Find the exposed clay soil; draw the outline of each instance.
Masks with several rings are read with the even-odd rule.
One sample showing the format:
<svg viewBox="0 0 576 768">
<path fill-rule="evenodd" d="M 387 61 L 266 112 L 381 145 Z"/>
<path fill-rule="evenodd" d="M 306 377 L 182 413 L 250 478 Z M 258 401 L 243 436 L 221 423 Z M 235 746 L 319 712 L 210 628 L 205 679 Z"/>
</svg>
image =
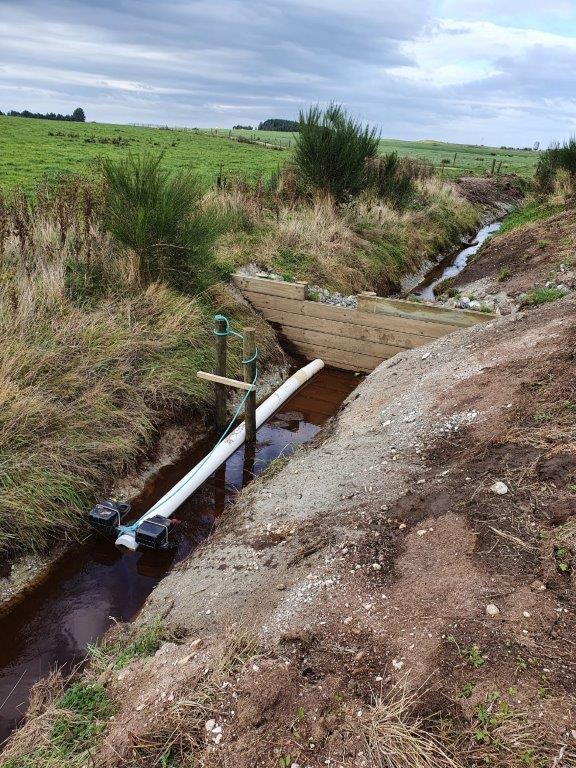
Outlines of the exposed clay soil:
<svg viewBox="0 0 576 768">
<path fill-rule="evenodd" d="M 91 754 L 94 766 L 157 765 L 168 743 L 182 764 L 242 768 L 285 766 L 378 766 L 373 744 L 396 744 L 398 718 L 377 698 L 397 695 L 399 684 L 422 694 L 402 720 L 432 750 L 430 732 L 462 766 L 576 766 L 576 607 L 573 560 L 576 543 L 576 333 L 576 301 L 567 298 L 531 312 L 517 314 L 461 332 L 385 362 L 356 389 L 328 429 L 275 475 L 255 481 L 223 518 L 213 536 L 156 588 L 131 634 L 158 615 L 185 632 L 181 644 L 167 643 L 150 659 L 133 662 L 125 671 L 97 673 L 119 708 L 99 747 Z M 504 482 L 507 492 L 500 496 L 492 486 Z M 494 604 L 499 613 L 487 616 L 486 606 Z M 429 765 L 445 765 L 438 756 Z"/>
</svg>

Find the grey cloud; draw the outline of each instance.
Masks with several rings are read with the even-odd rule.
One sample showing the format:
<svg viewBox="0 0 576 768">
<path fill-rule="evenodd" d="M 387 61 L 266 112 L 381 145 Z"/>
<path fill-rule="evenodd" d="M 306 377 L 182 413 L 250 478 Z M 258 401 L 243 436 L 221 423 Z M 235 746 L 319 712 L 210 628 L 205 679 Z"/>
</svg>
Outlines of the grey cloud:
<svg viewBox="0 0 576 768">
<path fill-rule="evenodd" d="M 313 102 L 342 101 L 358 116 L 382 127 L 383 135 L 401 138 L 437 138 L 504 143 L 525 143 L 532 137 L 532 125 L 547 138 L 569 130 L 571 109 L 564 105 L 563 122 L 546 117 L 543 107 L 548 96 L 566 105 L 574 89 L 574 58 L 571 50 L 532 50 L 522 57 L 503 53 L 494 64 L 502 74 L 466 85 L 441 88 L 403 80 L 386 72 L 391 68 L 414 64 L 405 45 L 436 29 L 431 0 L 231 0 L 98 0 L 0 1 L 0 108 L 66 111 L 83 104 L 90 120 L 163 123 L 209 126 L 258 121 L 270 116 L 296 117 L 299 108 Z"/>
</svg>

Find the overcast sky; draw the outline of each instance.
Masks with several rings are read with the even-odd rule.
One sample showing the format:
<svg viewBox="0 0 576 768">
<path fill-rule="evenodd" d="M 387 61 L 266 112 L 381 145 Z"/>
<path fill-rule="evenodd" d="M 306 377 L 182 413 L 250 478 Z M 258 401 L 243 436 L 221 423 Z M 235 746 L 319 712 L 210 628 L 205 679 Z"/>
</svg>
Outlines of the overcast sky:
<svg viewBox="0 0 576 768">
<path fill-rule="evenodd" d="M 341 102 L 357 116 L 381 128 L 383 137 L 444 140 L 493 144 L 530 145 L 538 139 L 543 145 L 576 133 L 576 0 L 90 0 L 0 0 L 0 109 L 69 112 L 82 105 L 89 121 L 228 127 L 236 123 L 255 124 L 269 117 L 293 118 L 311 103 Z"/>
</svg>

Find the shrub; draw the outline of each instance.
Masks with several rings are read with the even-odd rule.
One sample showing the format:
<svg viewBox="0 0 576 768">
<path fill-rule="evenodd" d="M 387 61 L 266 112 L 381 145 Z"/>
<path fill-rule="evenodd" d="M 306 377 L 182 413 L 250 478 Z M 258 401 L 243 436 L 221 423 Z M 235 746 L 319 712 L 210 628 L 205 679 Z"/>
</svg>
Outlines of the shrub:
<svg viewBox="0 0 576 768">
<path fill-rule="evenodd" d="M 204 288 L 210 281 L 213 246 L 221 228 L 221 221 L 214 211 L 201 206 L 202 191 L 200 179 L 188 172 L 170 173 L 161 168 L 162 155 L 143 154 L 139 156 L 130 155 L 122 160 L 103 160 L 102 167 L 106 185 L 104 219 L 106 227 L 119 242 L 133 250 L 137 256 L 140 279 L 144 286 L 160 280 L 180 290 L 189 291 Z"/>
<path fill-rule="evenodd" d="M 421 173 L 418 164 L 407 158 L 398 158 L 397 151 L 369 160 L 368 165 L 368 174 L 371 186 L 377 196 L 388 203 L 394 208 L 400 210 L 406 207 L 415 196 L 415 179 L 419 178 Z"/>
<path fill-rule="evenodd" d="M 294 161 L 299 177 L 311 188 L 328 193 L 341 202 L 352 196 L 356 195 L 367 186 L 368 180 L 366 169 L 366 160 L 376 157 L 379 144 L 379 137 L 375 129 L 363 125 L 348 115 L 341 106 L 332 104 L 323 112 L 319 106 L 313 106 L 306 113 L 301 112 L 299 116 L 299 132 L 295 140 Z"/>
<path fill-rule="evenodd" d="M 572 187 L 576 184 L 576 137 L 572 137 L 562 144 L 555 143 L 540 156 L 536 170 L 536 179 L 540 188 L 544 192 L 548 192 L 552 190 L 554 180 L 559 170 L 567 172 Z"/>
</svg>

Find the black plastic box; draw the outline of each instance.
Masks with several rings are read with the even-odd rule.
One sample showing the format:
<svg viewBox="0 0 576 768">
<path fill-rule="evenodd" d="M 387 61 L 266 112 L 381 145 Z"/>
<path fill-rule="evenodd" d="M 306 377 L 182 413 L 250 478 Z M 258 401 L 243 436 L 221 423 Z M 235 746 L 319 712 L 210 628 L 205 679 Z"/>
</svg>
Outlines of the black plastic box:
<svg viewBox="0 0 576 768">
<path fill-rule="evenodd" d="M 172 524 L 171 520 L 160 515 L 155 515 L 142 523 L 135 531 L 135 540 L 138 545 L 152 549 L 164 549 L 169 548 L 172 544 L 170 535 L 170 531 Z"/>
<path fill-rule="evenodd" d="M 98 503 L 90 512 L 88 518 L 91 526 L 101 533 L 106 534 L 110 534 L 114 532 L 120 524 L 123 518 L 127 515 L 130 510 L 130 504 L 107 500 Z"/>
</svg>

